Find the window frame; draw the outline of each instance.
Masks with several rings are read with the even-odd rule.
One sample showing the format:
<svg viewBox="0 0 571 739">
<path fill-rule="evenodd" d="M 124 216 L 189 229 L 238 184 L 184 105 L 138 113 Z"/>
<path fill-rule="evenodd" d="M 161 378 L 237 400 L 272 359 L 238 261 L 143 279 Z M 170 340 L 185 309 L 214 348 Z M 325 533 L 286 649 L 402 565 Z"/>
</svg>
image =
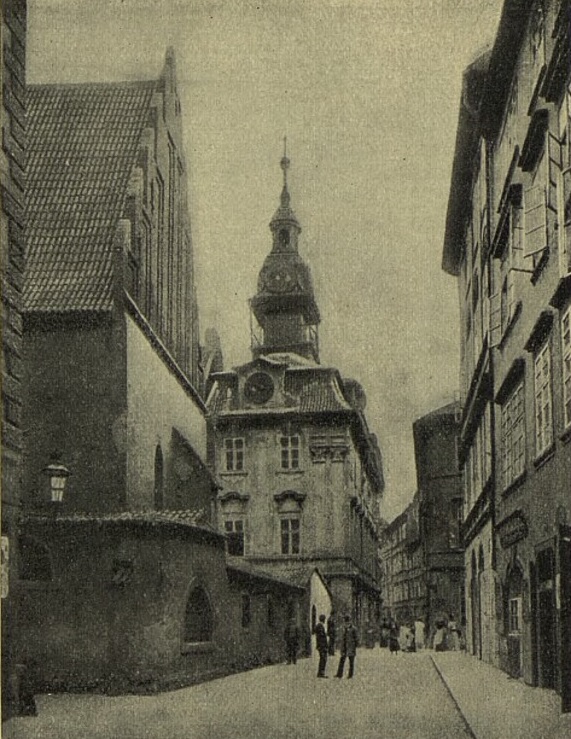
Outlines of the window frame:
<svg viewBox="0 0 571 739">
<path fill-rule="evenodd" d="M 301 554 L 301 514 L 293 512 L 280 515 L 280 554 L 289 556 Z"/>
<path fill-rule="evenodd" d="M 231 556 L 245 556 L 245 519 L 241 516 L 227 516 L 224 521 L 224 531 L 227 541 L 227 553 Z M 240 544 L 241 551 L 232 551 L 236 542 Z"/>
<path fill-rule="evenodd" d="M 534 356 L 534 407 L 535 429 L 535 447 L 536 457 L 542 456 L 553 444 L 553 408 L 552 385 L 552 363 L 550 338 L 549 336 Z"/>
<path fill-rule="evenodd" d="M 562 357 L 562 389 L 563 411 L 563 420 L 564 430 L 571 429 L 571 305 L 569 305 L 561 317 L 561 335 Z M 567 323 L 567 328 L 564 327 Z"/>
<path fill-rule="evenodd" d="M 523 599 L 521 595 L 508 598 L 508 634 L 511 636 L 521 636 L 522 632 Z"/>
<path fill-rule="evenodd" d="M 301 469 L 301 438 L 299 434 L 282 434 L 280 437 L 280 466 L 281 470 L 291 470 L 296 471 Z"/>
<path fill-rule="evenodd" d="M 526 435 L 525 412 L 525 384 L 523 376 L 517 383 L 501 407 L 501 464 L 502 486 L 504 490 L 508 488 L 524 474 L 526 465 Z"/>
<path fill-rule="evenodd" d="M 235 436 L 224 438 L 224 462 L 225 472 L 243 472 L 245 469 L 245 437 Z"/>
</svg>

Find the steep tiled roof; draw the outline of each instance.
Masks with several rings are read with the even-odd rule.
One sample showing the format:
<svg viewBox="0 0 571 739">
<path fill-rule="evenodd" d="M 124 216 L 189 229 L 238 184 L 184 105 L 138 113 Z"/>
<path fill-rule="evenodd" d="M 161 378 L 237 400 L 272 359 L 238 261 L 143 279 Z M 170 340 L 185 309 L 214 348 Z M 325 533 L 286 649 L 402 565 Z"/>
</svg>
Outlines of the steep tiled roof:
<svg viewBox="0 0 571 739">
<path fill-rule="evenodd" d="M 299 396 L 299 411 L 308 413 L 344 410 L 352 410 L 343 397 L 335 379 L 329 372 L 325 373 L 320 372 L 314 373 L 304 372 L 286 373 L 286 391 Z"/>
<path fill-rule="evenodd" d="M 112 240 L 123 206 L 126 189 L 138 149 L 140 137 L 146 121 L 155 82 L 30 86 L 28 102 L 29 133 L 27 211 L 27 273 L 24 291 L 25 310 L 57 312 L 106 310 L 111 307 Z"/>
<path fill-rule="evenodd" d="M 219 385 L 218 391 L 214 390 L 209 397 L 207 403 L 209 412 L 214 414 L 239 413 L 247 412 L 252 415 L 268 413 L 283 413 L 291 412 L 314 413 L 340 411 L 350 411 L 351 407 L 344 398 L 333 370 L 316 367 L 294 367 L 287 369 L 285 375 L 284 390 L 289 397 L 286 405 L 280 407 L 270 406 L 263 406 L 245 411 L 235 404 L 235 398 L 226 395 L 227 381 L 232 385 L 237 374 L 228 372 L 213 375 L 213 379 L 218 380 Z"/>
</svg>

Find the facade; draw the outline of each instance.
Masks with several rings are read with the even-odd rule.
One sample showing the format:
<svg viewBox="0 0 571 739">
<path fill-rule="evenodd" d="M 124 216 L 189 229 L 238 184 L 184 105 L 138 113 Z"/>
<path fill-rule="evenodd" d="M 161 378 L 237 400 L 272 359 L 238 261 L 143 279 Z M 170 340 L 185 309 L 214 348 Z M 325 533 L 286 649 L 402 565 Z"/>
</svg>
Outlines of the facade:
<svg viewBox="0 0 571 739">
<path fill-rule="evenodd" d="M 226 562 L 225 536 L 217 531 L 214 519 L 217 484 L 206 464 L 207 442 L 206 409 L 196 385 L 200 383 L 197 316 L 179 101 L 176 88 L 174 54 L 169 50 L 159 80 L 111 84 L 47 85 L 29 87 L 29 157 L 26 278 L 24 288 L 24 426 L 28 429 L 23 478 L 18 595 L 20 619 L 17 646 L 30 680 L 40 689 L 146 690 L 180 684 L 282 658 L 284 623 L 298 608 L 304 589 L 261 573 L 243 572 Z M 64 461 L 70 473 L 62 501 L 50 500 L 49 481 L 43 473 L 49 460 L 60 470 Z"/>
<path fill-rule="evenodd" d="M 361 627 L 379 617 L 379 593 L 377 563 L 379 501 L 383 488 L 382 464 L 376 438 L 369 432 L 364 414 L 365 394 L 358 382 L 342 379 L 338 370 L 320 365 L 317 328 L 320 320 L 309 270 L 299 252 L 300 225 L 291 207 L 287 181 L 288 158 L 283 158 L 284 183 L 279 206 L 270 224 L 273 246 L 260 271 L 257 294 L 250 303 L 257 328 L 253 333 L 252 362 L 215 376 L 207 404 L 212 422 L 212 459 L 221 488 L 217 500 L 218 524 L 227 533 L 229 554 L 296 583 L 306 585 L 316 568 L 327 584 L 335 610 L 351 613 Z M 318 594 L 311 591 L 304 625 L 310 628 L 313 606 L 317 610 Z"/>
<path fill-rule="evenodd" d="M 418 490 L 409 506 L 383 530 L 380 550 L 384 613 L 400 623 L 411 623 L 418 618 L 424 622 L 428 639 L 433 635 L 437 620 L 447 621 L 451 615 L 464 628 L 464 557 L 460 533 L 463 495 L 462 480 L 458 465 L 459 403 L 452 403 L 436 410 L 417 420 L 413 425 Z"/>
<path fill-rule="evenodd" d="M 434 632 L 438 620 L 448 620 L 451 614 L 464 631 L 464 558 L 460 530 L 462 520 L 463 500 L 462 476 L 458 464 L 458 446 L 460 405 L 455 402 L 437 409 L 414 422 L 413 429 L 418 491 L 418 537 L 422 546 L 426 581 L 426 603 L 424 617 L 428 635 Z"/>
<path fill-rule="evenodd" d="M 383 599 L 383 615 L 396 620 L 398 624 L 410 624 L 416 620 L 424 620 L 426 616 L 426 572 L 423 549 L 421 545 L 419 523 L 419 497 L 417 493 L 410 505 L 382 530 L 380 551 L 381 569 L 381 583 Z"/>
<path fill-rule="evenodd" d="M 0 152 L 1 207 L 0 216 L 2 323 L 2 448 L 1 583 L 2 611 L 2 696 L 3 716 L 8 715 L 9 707 L 6 700 L 17 656 L 13 651 L 15 625 L 17 621 L 15 589 L 17 585 L 18 554 L 17 549 L 17 532 L 20 504 L 23 444 L 22 421 L 22 290 L 24 267 L 24 228 L 26 152 L 26 89 L 25 84 L 27 8 L 25 0 L 6 0 L 2 5 L 2 24 L 0 37 L 2 64 L 2 146 Z"/>
<path fill-rule="evenodd" d="M 473 83 L 478 105 L 462 103 L 443 257 L 443 268 L 459 277 L 460 303 L 464 315 L 463 358 L 466 386 L 464 414 L 466 427 L 480 405 L 489 419 L 470 460 L 465 432 L 464 461 L 467 500 L 475 500 L 476 514 L 467 513 L 465 524 L 466 544 L 476 541 L 477 519 L 488 507 L 494 537 L 488 554 L 483 541 L 481 564 L 474 550 L 466 554 L 470 577 L 480 578 L 479 604 L 474 639 L 478 653 L 531 684 L 554 688 L 562 693 L 564 709 L 571 709 L 569 692 L 571 572 L 569 547 L 571 458 L 569 404 L 570 249 L 570 74 L 570 3 L 562 0 L 540 0 L 524 4 L 507 0 L 486 69 Z M 471 370 L 467 357 L 468 325 L 480 322 L 488 344 Z M 489 585 L 482 583 L 482 572 L 490 570 Z M 489 633 L 490 649 L 483 648 Z M 477 177 L 484 166 L 486 177 Z"/>
</svg>

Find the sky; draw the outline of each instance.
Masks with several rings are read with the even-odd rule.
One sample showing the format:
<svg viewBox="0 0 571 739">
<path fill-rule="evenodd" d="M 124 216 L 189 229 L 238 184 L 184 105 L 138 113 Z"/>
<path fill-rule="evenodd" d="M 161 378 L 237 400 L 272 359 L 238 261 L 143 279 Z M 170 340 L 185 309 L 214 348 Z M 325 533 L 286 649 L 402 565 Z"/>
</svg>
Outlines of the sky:
<svg viewBox="0 0 571 739">
<path fill-rule="evenodd" d="M 321 315 L 320 338 L 321 364 L 338 368 L 343 376 L 357 379 L 366 390 L 368 427 L 378 436 L 383 456 L 386 487 L 380 513 L 390 521 L 411 501 L 416 488 L 412 424 L 417 418 L 457 397 L 459 370 L 459 331 L 456 281 L 440 269 L 463 68 L 495 38 L 502 0 L 72 0 L 28 0 L 28 83 L 134 80 L 159 77 L 167 46 L 174 46 L 190 188 L 189 195 L 201 330 L 214 326 L 220 334 L 227 369 L 251 359 L 248 299 L 255 295 L 258 272 L 272 244 L 268 224 L 278 204 L 283 179 L 279 164 L 286 135 L 291 166 L 288 177 L 293 206 L 302 227 L 300 252 L 310 265 Z"/>
</svg>

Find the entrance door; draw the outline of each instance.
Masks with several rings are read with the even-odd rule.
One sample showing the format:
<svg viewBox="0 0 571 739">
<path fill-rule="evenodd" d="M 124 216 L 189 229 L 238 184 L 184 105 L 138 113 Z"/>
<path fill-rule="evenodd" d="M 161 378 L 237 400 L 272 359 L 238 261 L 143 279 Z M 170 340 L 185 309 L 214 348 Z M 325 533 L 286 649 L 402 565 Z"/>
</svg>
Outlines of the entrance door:
<svg viewBox="0 0 571 739">
<path fill-rule="evenodd" d="M 508 673 L 513 677 L 519 678 L 522 674 L 522 654 L 521 647 L 523 618 L 522 620 L 523 600 L 523 574 L 519 566 L 515 566 L 511 571 L 508 577 L 507 586 L 507 611 L 506 615 L 507 627 L 507 653 L 508 660 L 507 669 Z"/>
<path fill-rule="evenodd" d="M 555 596 L 554 590 L 555 584 L 555 560 L 553 548 L 548 548 L 538 553 L 537 557 L 538 617 L 539 676 L 540 686 L 548 688 L 555 688 L 556 664 L 556 643 L 555 639 L 556 619 Z"/>
<path fill-rule="evenodd" d="M 560 608 L 560 678 L 562 702 L 561 708 L 563 712 L 571 712 L 571 525 L 561 525 L 559 529 L 559 560 L 560 582 L 559 600 Z"/>
</svg>

